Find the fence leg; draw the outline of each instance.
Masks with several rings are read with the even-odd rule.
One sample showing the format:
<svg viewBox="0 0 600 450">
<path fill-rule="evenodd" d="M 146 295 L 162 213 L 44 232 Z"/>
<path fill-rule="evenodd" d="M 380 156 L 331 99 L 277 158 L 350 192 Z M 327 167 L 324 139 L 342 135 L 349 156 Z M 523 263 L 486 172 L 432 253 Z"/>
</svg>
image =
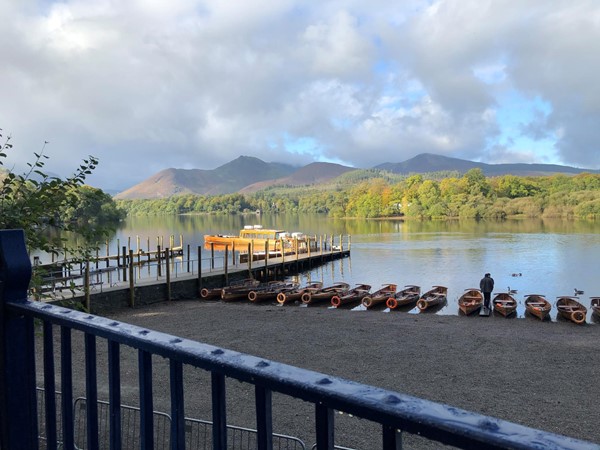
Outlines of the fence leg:
<svg viewBox="0 0 600 450">
<path fill-rule="evenodd" d="M 34 327 L 33 318 L 7 313 L 6 303 L 25 303 L 27 299 L 27 291 L 32 272 L 31 263 L 26 250 L 23 230 L 1 230 L 0 235 L 0 375 L 0 418 L 2 416 L 0 434 L 0 447 L 4 449 L 38 449 L 36 390 L 34 350 Z"/>
</svg>

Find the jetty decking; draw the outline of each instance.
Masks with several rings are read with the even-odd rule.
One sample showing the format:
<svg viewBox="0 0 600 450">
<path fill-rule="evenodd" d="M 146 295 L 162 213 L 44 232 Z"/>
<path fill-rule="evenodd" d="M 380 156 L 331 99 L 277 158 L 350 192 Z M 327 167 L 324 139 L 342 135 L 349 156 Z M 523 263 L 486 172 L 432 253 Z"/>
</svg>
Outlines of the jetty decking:
<svg viewBox="0 0 600 450">
<path fill-rule="evenodd" d="M 158 253 L 159 257 L 154 261 L 140 262 L 140 252 L 136 253 L 130 250 L 128 255 L 120 260 L 121 266 L 110 265 L 106 267 L 100 267 L 97 261 L 78 262 L 74 268 L 47 279 L 43 287 L 32 293 L 36 299 L 48 301 L 62 301 L 66 300 L 81 301 L 88 311 L 97 311 L 116 306 L 134 306 L 138 303 L 150 303 L 167 300 L 199 297 L 202 288 L 227 286 L 230 282 L 247 278 L 253 278 L 263 281 L 280 279 L 286 276 L 300 273 L 335 260 L 350 256 L 350 238 L 340 236 L 337 242 L 332 239 L 329 243 L 311 247 L 305 253 L 285 252 L 254 252 L 251 259 L 248 253 L 223 251 L 216 255 L 212 251 L 209 258 L 191 259 L 189 245 L 186 253 L 180 246 L 174 254 L 167 248 Z M 203 254 L 199 246 L 196 254 Z"/>
</svg>

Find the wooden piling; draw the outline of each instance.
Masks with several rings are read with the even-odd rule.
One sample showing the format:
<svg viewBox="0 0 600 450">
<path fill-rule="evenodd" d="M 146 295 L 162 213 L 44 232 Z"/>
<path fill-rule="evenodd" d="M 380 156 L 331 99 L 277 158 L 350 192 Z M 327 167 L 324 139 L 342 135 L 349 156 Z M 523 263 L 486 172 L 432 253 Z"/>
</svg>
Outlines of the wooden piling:
<svg viewBox="0 0 600 450">
<path fill-rule="evenodd" d="M 157 245 L 157 276 L 160 277 L 162 276 L 162 261 L 161 248 L 161 244 Z"/>
<path fill-rule="evenodd" d="M 86 311 L 91 311 L 90 287 L 90 280 L 89 261 L 86 260 L 85 265 L 84 289 L 85 299 L 85 303 Z"/>
<path fill-rule="evenodd" d="M 135 287 L 134 278 L 133 255 L 133 250 L 129 249 L 129 265 L 128 263 L 129 270 L 129 307 L 135 307 Z"/>
<path fill-rule="evenodd" d="M 197 246 L 198 264 L 198 276 L 197 274 L 198 280 L 198 296 L 200 299 L 201 295 L 200 294 L 203 287 L 202 280 L 202 258 L 201 253 L 202 249 L 201 246 Z"/>
<path fill-rule="evenodd" d="M 122 248 L 123 273 L 123 281 L 127 281 L 127 249 L 124 245 Z M 130 265 L 132 262 L 133 261 L 129 261 Z"/>
<path fill-rule="evenodd" d="M 165 248 L 165 265 L 167 294 L 167 301 L 171 301 L 172 297 L 171 292 L 171 286 L 170 267 L 170 263 L 171 257 L 169 248 Z"/>
<path fill-rule="evenodd" d="M 228 285 L 228 255 L 229 249 L 228 245 L 225 245 L 224 265 L 224 277 L 225 285 Z"/>
</svg>

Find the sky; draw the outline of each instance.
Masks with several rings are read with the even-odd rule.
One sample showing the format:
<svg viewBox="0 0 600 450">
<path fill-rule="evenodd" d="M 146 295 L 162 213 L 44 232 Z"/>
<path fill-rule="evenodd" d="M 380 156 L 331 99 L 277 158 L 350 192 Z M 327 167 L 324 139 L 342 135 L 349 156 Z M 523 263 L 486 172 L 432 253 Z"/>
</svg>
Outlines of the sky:
<svg viewBox="0 0 600 450">
<path fill-rule="evenodd" d="M 3 24 L 0 42 L 0 127 L 13 145 L 6 163 L 17 171 L 43 149 L 47 171 L 68 177 L 91 154 L 101 162 L 87 182 L 106 190 L 123 190 L 166 168 L 213 169 L 242 155 L 301 166 L 318 160 L 360 168 L 402 162 L 424 152 L 488 163 L 553 163 L 593 169 L 600 169 L 600 2 L 593 0 L 337 0 L 314 2 L 289 0 L 0 0 L 0 16 Z"/>
</svg>

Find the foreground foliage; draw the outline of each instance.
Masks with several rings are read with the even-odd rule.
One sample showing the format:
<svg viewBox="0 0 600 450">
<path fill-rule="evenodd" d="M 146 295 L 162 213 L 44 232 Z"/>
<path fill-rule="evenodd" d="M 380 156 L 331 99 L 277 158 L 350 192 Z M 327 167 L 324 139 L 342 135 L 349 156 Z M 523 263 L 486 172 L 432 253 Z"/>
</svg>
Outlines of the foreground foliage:
<svg viewBox="0 0 600 450">
<path fill-rule="evenodd" d="M 228 213 L 233 214 L 259 210 L 266 212 L 325 213 L 335 217 L 363 217 L 367 218 L 401 216 L 424 219 L 463 218 L 492 218 L 499 219 L 516 216 L 533 217 L 600 218 L 600 175 L 584 173 L 575 176 L 557 175 L 541 177 L 522 177 L 511 175 L 486 178 L 480 169 L 472 169 L 461 176 L 454 173 L 402 176 L 370 171 L 349 172 L 325 186 L 281 187 L 270 188 L 250 195 L 234 194 L 216 196 L 184 195 L 163 199 L 141 200 L 119 200 L 118 205 L 133 215 L 148 214 Z"/>
<path fill-rule="evenodd" d="M 69 249 L 70 254 L 81 254 L 89 250 L 89 242 L 93 242 L 95 238 L 106 234 L 109 230 L 106 223 L 118 221 L 125 213 L 119 210 L 111 197 L 99 190 L 84 185 L 85 179 L 97 166 L 98 160 L 92 156 L 82 162 L 73 175 L 65 179 L 48 175 L 44 170 L 45 161 L 48 157 L 44 153 L 45 144 L 40 153 L 34 153 L 34 161 L 28 164 L 29 170 L 22 175 L 2 167 L 9 151 L 13 148 L 10 136 L 0 146 L 0 229 L 24 229 L 28 251 L 39 250 L 56 253 L 64 250 L 65 241 L 56 230 L 72 231 L 84 237 L 82 245 L 78 248 Z"/>
</svg>

